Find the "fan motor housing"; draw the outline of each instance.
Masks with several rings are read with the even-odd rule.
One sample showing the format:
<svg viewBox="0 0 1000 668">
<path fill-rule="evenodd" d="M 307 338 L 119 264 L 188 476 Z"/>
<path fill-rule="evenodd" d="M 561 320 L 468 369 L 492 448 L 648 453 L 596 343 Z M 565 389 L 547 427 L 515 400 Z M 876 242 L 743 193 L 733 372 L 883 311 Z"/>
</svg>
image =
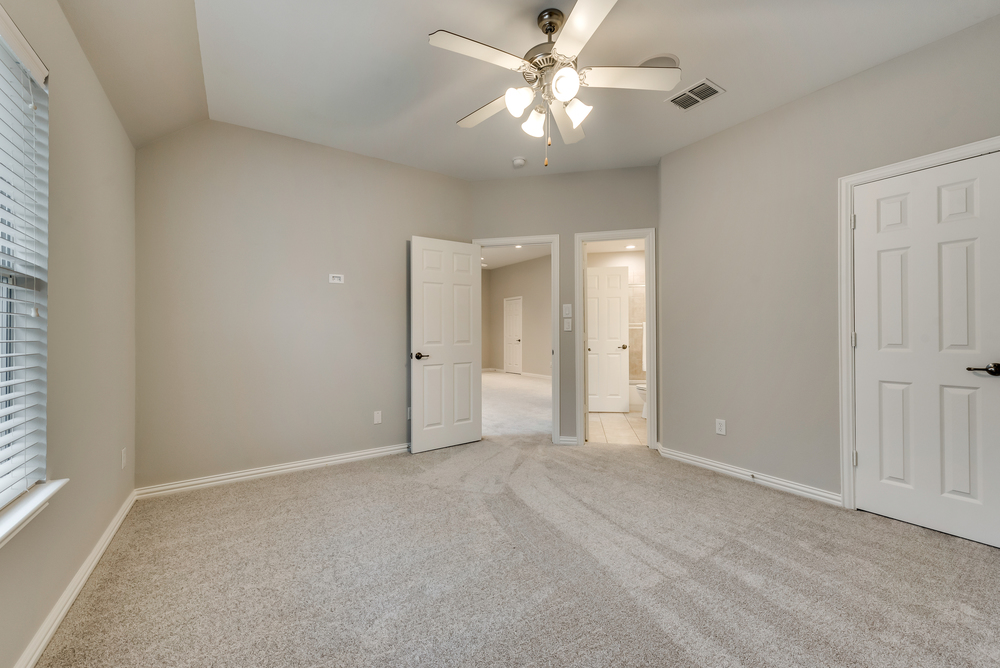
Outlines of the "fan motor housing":
<svg viewBox="0 0 1000 668">
<path fill-rule="evenodd" d="M 533 47 L 526 52 L 524 59 L 534 67 L 537 72 L 529 71 L 524 72 L 523 75 L 526 82 L 533 86 L 542 79 L 547 72 L 555 67 L 559 62 L 552 53 L 554 46 L 553 42 L 543 42 Z M 576 67 L 575 59 L 572 64 Z"/>
</svg>

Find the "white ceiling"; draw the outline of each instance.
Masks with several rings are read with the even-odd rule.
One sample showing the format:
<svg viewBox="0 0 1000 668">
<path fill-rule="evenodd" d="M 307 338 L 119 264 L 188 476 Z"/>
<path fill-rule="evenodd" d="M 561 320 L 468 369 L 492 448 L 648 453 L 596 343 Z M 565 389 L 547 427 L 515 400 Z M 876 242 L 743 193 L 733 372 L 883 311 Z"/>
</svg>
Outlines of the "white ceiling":
<svg viewBox="0 0 1000 668">
<path fill-rule="evenodd" d="M 485 259 L 481 262 L 486 263 L 485 270 L 490 270 L 550 255 L 552 250 L 548 244 L 541 245 L 525 245 L 520 248 L 512 246 L 486 247 L 482 248 L 481 257 Z"/>
<path fill-rule="evenodd" d="M 728 92 L 685 113 L 664 101 L 669 95 L 654 92 L 588 89 L 579 96 L 595 109 L 584 123 L 587 139 L 568 147 L 555 135 L 548 168 L 543 167 L 543 141 L 525 136 L 516 120 L 504 111 L 471 130 L 458 129 L 455 121 L 523 81 L 517 73 L 429 46 L 426 35 L 442 28 L 520 55 L 543 38 L 535 23 L 538 11 L 553 6 L 569 14 L 575 0 L 369 0 L 349 3 L 314 0 L 59 0 L 107 93 L 136 146 L 205 117 L 205 100 L 211 118 L 472 180 L 656 164 L 662 155 L 1000 13 L 1000 0 L 619 0 L 580 57 L 580 65 L 636 65 L 664 52 L 677 55 L 684 73 L 679 90 L 707 76 Z M 529 164 L 515 173 L 510 159 L 524 155 Z"/>
<path fill-rule="evenodd" d="M 520 154 L 530 161 L 517 176 L 543 173 L 543 140 L 528 137 L 505 111 L 470 130 L 458 128 L 454 122 L 524 80 L 516 73 L 428 45 L 427 34 L 443 28 L 519 55 L 543 39 L 535 21 L 540 10 L 553 5 L 568 14 L 574 3 L 569 0 L 469 0 L 325 2 L 314 0 L 195 0 L 210 118 L 298 138 L 470 180 L 515 176 L 510 159 Z M 554 137 L 548 172 L 563 172 L 655 164 L 666 153 L 999 13 L 999 0 L 619 0 L 580 57 L 580 65 L 636 65 L 657 54 L 676 53 L 684 72 L 682 87 L 708 76 L 728 91 L 710 103 L 685 113 L 664 102 L 666 94 L 644 91 L 588 90 L 580 96 L 595 109 L 584 123 L 587 139 L 569 147 Z"/>
</svg>

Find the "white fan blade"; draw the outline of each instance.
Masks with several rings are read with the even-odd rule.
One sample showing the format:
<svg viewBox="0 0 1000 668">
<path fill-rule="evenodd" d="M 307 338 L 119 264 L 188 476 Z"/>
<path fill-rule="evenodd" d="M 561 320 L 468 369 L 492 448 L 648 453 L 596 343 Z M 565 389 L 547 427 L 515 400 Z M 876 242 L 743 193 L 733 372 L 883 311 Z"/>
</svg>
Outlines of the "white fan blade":
<svg viewBox="0 0 1000 668">
<path fill-rule="evenodd" d="M 471 128 L 506 108 L 505 96 L 502 95 L 458 121 L 457 124 L 463 128 Z"/>
<path fill-rule="evenodd" d="M 562 102 L 556 101 L 549 105 L 553 118 L 556 122 L 559 131 L 564 143 L 568 145 L 575 143 L 585 138 L 585 135 L 581 125 L 573 129 L 573 124 L 565 109 L 565 105 Z"/>
<path fill-rule="evenodd" d="M 681 79 L 681 69 L 666 67 L 594 67 L 582 69 L 584 85 L 590 87 L 632 89 L 662 91 L 669 91 L 675 88 Z"/>
<path fill-rule="evenodd" d="M 491 63 L 509 69 L 516 71 L 528 64 L 525 60 L 511 54 L 473 40 L 443 30 L 439 30 L 429 35 L 429 43 L 434 46 Z"/>
<path fill-rule="evenodd" d="M 559 33 L 555 46 L 558 53 L 569 58 L 576 58 L 580 53 L 615 4 L 618 0 L 578 0 Z"/>
</svg>

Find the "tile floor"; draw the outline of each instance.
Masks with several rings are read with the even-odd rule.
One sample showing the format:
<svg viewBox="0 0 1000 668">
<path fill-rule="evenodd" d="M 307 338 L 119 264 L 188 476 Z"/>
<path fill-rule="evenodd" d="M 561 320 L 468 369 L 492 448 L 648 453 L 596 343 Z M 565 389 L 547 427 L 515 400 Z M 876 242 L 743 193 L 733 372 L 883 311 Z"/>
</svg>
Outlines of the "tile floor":
<svg viewBox="0 0 1000 668">
<path fill-rule="evenodd" d="M 589 413 L 589 441 L 597 443 L 608 443 L 634 445 L 647 445 L 647 420 L 641 417 L 641 405 L 636 411 L 636 407 L 632 406 L 633 410 L 628 413 Z"/>
</svg>

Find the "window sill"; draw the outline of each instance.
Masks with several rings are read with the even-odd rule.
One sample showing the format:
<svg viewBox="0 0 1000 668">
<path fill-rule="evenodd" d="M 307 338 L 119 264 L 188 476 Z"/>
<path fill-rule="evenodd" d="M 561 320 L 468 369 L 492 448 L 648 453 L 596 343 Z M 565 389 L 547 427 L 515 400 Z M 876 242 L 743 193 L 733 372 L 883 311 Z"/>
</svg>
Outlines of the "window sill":
<svg viewBox="0 0 1000 668">
<path fill-rule="evenodd" d="M 36 485 L 29 491 L 0 511 L 0 549 L 48 505 L 49 500 L 67 483 L 69 479 L 61 479 L 47 482 Z"/>
</svg>

